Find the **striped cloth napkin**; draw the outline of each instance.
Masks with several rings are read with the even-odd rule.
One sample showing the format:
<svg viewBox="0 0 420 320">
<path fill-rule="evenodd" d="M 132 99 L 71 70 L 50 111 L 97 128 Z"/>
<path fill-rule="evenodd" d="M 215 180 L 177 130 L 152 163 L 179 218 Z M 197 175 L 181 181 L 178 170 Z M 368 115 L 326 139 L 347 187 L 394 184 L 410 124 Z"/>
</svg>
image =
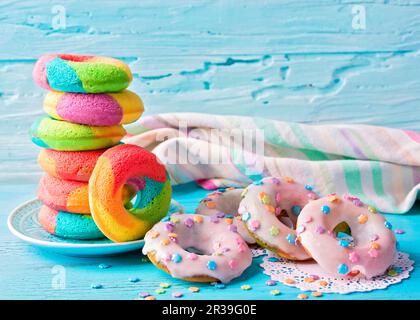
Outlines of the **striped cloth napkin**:
<svg viewBox="0 0 420 320">
<path fill-rule="evenodd" d="M 125 143 L 136 144 L 154 152 L 166 166 L 174 185 L 195 181 L 203 187 L 209 189 L 232 186 L 236 187 L 245 186 L 254 180 L 266 176 L 292 176 L 296 181 L 313 186 L 317 194 L 324 195 L 333 193 L 354 195 L 383 212 L 394 213 L 405 213 L 411 208 L 416 199 L 420 181 L 420 133 L 416 132 L 375 126 L 351 124 L 329 125 L 311 125 L 257 118 L 237 116 L 224 116 L 195 113 L 170 113 L 144 117 L 128 128 L 129 135 L 124 139 Z"/>
</svg>

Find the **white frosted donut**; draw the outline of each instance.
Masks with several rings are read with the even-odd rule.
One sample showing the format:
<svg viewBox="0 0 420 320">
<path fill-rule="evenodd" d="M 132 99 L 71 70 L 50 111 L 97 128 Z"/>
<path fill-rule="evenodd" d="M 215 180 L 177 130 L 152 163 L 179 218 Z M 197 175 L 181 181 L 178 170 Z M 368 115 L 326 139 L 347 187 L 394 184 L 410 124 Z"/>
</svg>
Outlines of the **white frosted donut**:
<svg viewBox="0 0 420 320">
<path fill-rule="evenodd" d="M 245 225 L 238 214 L 239 203 L 242 200 L 241 195 L 244 189 L 242 188 L 229 188 L 225 189 L 221 189 L 208 194 L 207 197 L 202 199 L 198 207 L 196 208 L 195 213 L 203 215 L 221 218 L 231 219 L 231 223 L 236 226 L 238 232 L 248 244 L 255 244 L 256 242 L 254 238 L 250 234 Z"/>
<path fill-rule="evenodd" d="M 143 249 L 143 254 L 147 254 L 150 259 L 155 265 L 171 274 L 173 277 L 193 281 L 205 282 L 220 281 L 226 283 L 241 275 L 245 269 L 249 267 L 252 261 L 251 252 L 246 243 L 238 233 L 230 228 L 231 226 L 222 219 L 213 219 L 207 216 L 195 214 L 173 214 L 154 225 L 152 229 L 147 232 Z"/>
<path fill-rule="evenodd" d="M 295 260 L 306 260 L 311 258 L 301 245 L 293 227 L 301 210 L 309 201 L 317 198 L 317 196 L 312 190 L 312 186 L 299 184 L 289 177 L 281 178 L 271 177 L 267 177 L 250 185 L 244 191 L 244 195 L 238 210 L 242 218 L 251 234 L 261 246 L 268 248 L 284 258 Z"/>
<path fill-rule="evenodd" d="M 323 269 L 330 273 L 341 277 L 346 276 L 364 276 L 368 278 L 384 274 L 388 267 L 394 262 L 396 255 L 396 240 L 390 223 L 373 208 L 365 205 L 356 197 L 348 196 L 341 198 L 335 195 L 331 195 L 312 202 L 305 206 L 298 218 L 298 229 L 302 244 Z M 345 222 L 350 229 L 353 242 L 336 236 L 334 229 Z"/>
</svg>

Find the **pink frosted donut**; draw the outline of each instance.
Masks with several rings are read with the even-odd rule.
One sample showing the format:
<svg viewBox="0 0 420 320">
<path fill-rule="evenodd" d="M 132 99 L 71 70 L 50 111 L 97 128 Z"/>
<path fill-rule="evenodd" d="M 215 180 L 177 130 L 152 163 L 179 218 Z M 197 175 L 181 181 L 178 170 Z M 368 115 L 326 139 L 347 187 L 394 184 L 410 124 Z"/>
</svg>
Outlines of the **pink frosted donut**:
<svg viewBox="0 0 420 320">
<path fill-rule="evenodd" d="M 156 224 L 146 233 L 143 251 L 157 267 L 171 274 L 173 277 L 191 281 L 204 282 L 220 281 L 226 283 L 241 275 L 245 269 L 249 267 L 252 261 L 251 252 L 244 240 L 222 219 L 212 219 L 208 216 L 185 214 L 172 214 Z"/>
<path fill-rule="evenodd" d="M 44 111 L 54 119 L 93 126 L 109 126 L 132 123 L 138 119 L 143 112 L 144 108 L 142 101 L 135 93 L 127 90 L 117 93 L 101 93 L 95 94 L 69 93 L 54 91 L 50 91 L 46 96 L 43 103 Z"/>
<path fill-rule="evenodd" d="M 288 259 L 297 260 L 306 260 L 311 258 L 310 256 L 301 245 L 298 238 L 294 227 L 301 210 L 309 201 L 317 198 L 317 195 L 312 191 L 312 187 L 308 185 L 304 185 L 294 182 L 292 178 L 288 177 L 281 179 L 274 177 L 267 177 L 250 185 L 244 190 L 243 197 L 238 210 L 242 218 L 251 234 L 261 246 L 265 247 L 275 252 L 280 256 Z"/>
<path fill-rule="evenodd" d="M 216 218 L 224 218 L 229 224 L 233 224 L 232 228 L 236 228 L 237 231 L 248 244 L 255 244 L 256 242 L 254 238 L 250 234 L 245 225 L 238 214 L 238 210 L 241 199 L 241 195 L 244 189 L 242 188 L 234 189 L 236 188 L 228 188 L 226 189 L 220 189 L 209 194 L 201 200 L 199 205 L 194 212 L 197 214 L 204 215 Z"/>
<path fill-rule="evenodd" d="M 298 227 L 301 243 L 323 269 L 336 276 L 364 276 L 368 278 L 384 274 L 387 269 L 394 262 L 396 255 L 396 240 L 390 223 L 373 208 L 365 205 L 358 199 L 349 195 L 342 199 L 334 194 L 309 203 L 302 211 L 298 218 Z M 348 224 L 354 242 L 336 236 L 334 229 L 344 222 Z"/>
</svg>

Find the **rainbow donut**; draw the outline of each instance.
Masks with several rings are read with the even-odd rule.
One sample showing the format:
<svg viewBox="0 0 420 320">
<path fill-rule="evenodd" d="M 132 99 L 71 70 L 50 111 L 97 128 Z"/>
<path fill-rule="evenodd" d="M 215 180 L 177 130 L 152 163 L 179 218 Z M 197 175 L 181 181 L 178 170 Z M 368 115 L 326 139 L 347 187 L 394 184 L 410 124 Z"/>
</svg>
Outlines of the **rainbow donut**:
<svg viewBox="0 0 420 320">
<path fill-rule="evenodd" d="M 80 240 L 87 240 L 104 238 L 104 236 L 98 228 L 90 215 L 69 213 L 64 211 L 58 211 L 50 208 L 44 205 L 41 208 L 38 214 L 38 221 L 45 230 L 51 234 L 64 238 Z"/>
<path fill-rule="evenodd" d="M 145 234 L 153 225 L 167 214 L 169 209 L 172 191 L 170 181 L 163 166 L 153 153 L 135 145 L 123 144 L 109 149 L 100 156 L 96 164 L 89 181 L 89 200 L 91 213 L 100 230 L 110 239 L 116 242 L 124 242 L 143 238 Z M 132 184 L 137 185 L 137 195 L 136 200 L 133 204 L 125 205 L 122 201 L 122 192 L 125 184 Z"/>
<path fill-rule="evenodd" d="M 90 214 L 89 199 L 89 191 L 87 182 L 83 182 L 59 179 L 46 173 L 40 180 L 37 192 L 38 198 L 47 206 L 58 211 L 64 211 L 73 213 Z M 137 188 L 134 184 L 128 183 L 123 189 L 121 201 L 128 203 L 135 195 Z"/>
<path fill-rule="evenodd" d="M 333 275 L 341 277 L 354 276 L 370 278 L 384 274 L 387 269 L 396 259 L 396 239 L 389 222 L 372 207 L 365 205 L 356 197 L 346 196 L 342 199 L 334 194 L 311 202 L 305 207 L 298 218 L 298 230 L 301 243 L 323 269 Z M 335 231 L 336 226 L 344 223 L 348 225 L 354 242 L 349 239 L 338 237 Z"/>
<path fill-rule="evenodd" d="M 312 191 L 312 187 L 294 182 L 292 178 L 286 176 L 282 182 L 279 178 L 273 177 L 267 177 L 250 185 L 244 190 L 243 197 L 238 210 L 249 231 L 258 244 L 271 250 L 282 257 L 293 260 L 306 260 L 311 258 L 299 242 L 295 229 L 297 218 L 301 210 L 309 201 L 317 198 L 317 195 Z"/>
<path fill-rule="evenodd" d="M 33 72 L 33 80 L 40 86 L 48 90 L 54 90 L 66 92 L 85 93 L 94 93 L 117 92 L 121 91 L 127 88 L 132 80 L 132 74 L 127 64 L 119 60 L 107 57 L 82 55 L 62 54 L 47 54 L 40 57 L 36 63 Z"/>
<path fill-rule="evenodd" d="M 47 94 L 44 100 L 44 111 L 54 119 L 68 121 L 74 123 L 96 126 L 110 126 L 131 123 L 139 119 L 144 110 L 143 102 L 135 93 L 127 90 L 117 93 L 88 94 L 70 93 L 52 91 Z"/>
<path fill-rule="evenodd" d="M 91 151 L 72 151 L 64 152 L 51 149 L 42 149 L 38 157 L 38 163 L 44 171 L 53 176 L 61 179 L 79 181 L 84 182 L 88 182 L 92 172 L 99 157 L 106 149 L 95 150 Z"/>
<path fill-rule="evenodd" d="M 222 219 L 216 221 L 207 216 L 195 214 L 173 214 L 154 225 L 152 229 L 146 233 L 143 252 L 158 268 L 165 271 L 175 278 L 198 282 L 208 282 L 219 281 L 226 283 L 240 276 L 250 265 L 252 261 L 251 251 L 244 240 Z"/>
<path fill-rule="evenodd" d="M 82 125 L 53 119 L 48 117 L 43 117 L 34 122 L 31 128 L 32 140 L 36 145 L 45 148 L 49 148 L 62 151 L 76 151 L 93 150 L 105 148 L 118 144 L 125 135 L 126 133 L 125 129 L 119 125 L 115 126 L 101 127 Z"/>
<path fill-rule="evenodd" d="M 40 179 L 37 194 L 38 198 L 47 206 L 58 211 L 64 211 L 73 213 L 90 214 L 88 190 L 88 183 L 68 180 L 63 180 L 47 174 Z"/>
<path fill-rule="evenodd" d="M 236 228 L 239 235 L 249 244 L 255 244 L 256 242 L 254 238 L 250 234 L 245 225 L 238 214 L 238 210 L 241 199 L 241 195 L 244 189 L 240 188 L 237 189 L 233 188 L 229 188 L 225 189 L 220 189 L 209 194 L 201 200 L 199 205 L 194 212 L 197 214 L 209 216 L 215 218 L 222 218 L 226 219 L 227 223 L 232 224 L 232 228 Z"/>
</svg>

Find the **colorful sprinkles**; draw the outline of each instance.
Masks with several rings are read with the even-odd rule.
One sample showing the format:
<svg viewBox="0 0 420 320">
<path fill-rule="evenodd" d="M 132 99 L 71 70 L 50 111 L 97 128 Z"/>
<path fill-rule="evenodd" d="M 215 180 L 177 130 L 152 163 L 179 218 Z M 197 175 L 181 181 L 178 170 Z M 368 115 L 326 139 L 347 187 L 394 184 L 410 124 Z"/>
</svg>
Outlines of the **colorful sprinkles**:
<svg viewBox="0 0 420 320">
<path fill-rule="evenodd" d="M 331 210 L 329 206 L 325 205 L 321 207 L 321 209 L 322 213 L 327 214 L 329 214 Z"/>
<path fill-rule="evenodd" d="M 173 292 L 172 295 L 174 298 L 179 298 L 183 297 L 183 293 L 181 292 Z"/>
<path fill-rule="evenodd" d="M 271 290 L 270 293 L 271 295 L 276 296 L 281 294 L 281 292 L 279 290 L 275 289 L 273 290 Z"/>
<path fill-rule="evenodd" d="M 163 282 L 159 284 L 160 287 L 166 289 L 171 287 L 171 284 L 166 282 Z"/>
</svg>

